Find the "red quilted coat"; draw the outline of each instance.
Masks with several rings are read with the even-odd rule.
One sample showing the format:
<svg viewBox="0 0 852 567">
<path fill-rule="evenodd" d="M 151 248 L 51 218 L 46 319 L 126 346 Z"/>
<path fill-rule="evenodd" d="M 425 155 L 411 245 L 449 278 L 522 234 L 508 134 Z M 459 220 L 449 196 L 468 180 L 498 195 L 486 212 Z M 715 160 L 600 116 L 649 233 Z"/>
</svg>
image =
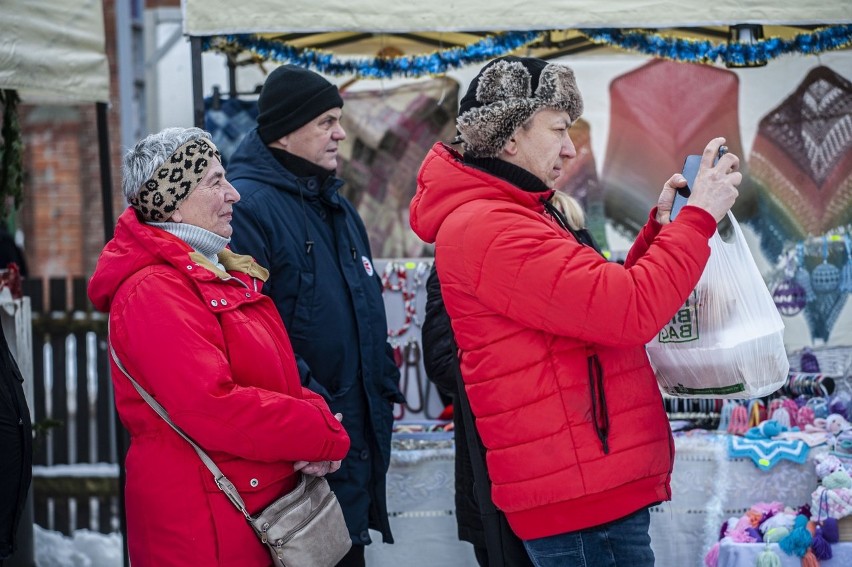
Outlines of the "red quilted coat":
<svg viewBox="0 0 852 567">
<path fill-rule="evenodd" d="M 424 241 L 436 244 L 436 259 L 444 300 L 460 350 L 461 368 L 477 427 L 487 450 L 487 466 L 493 482 L 493 499 L 520 538 L 533 539 L 591 527 L 618 519 L 643 507 L 669 499 L 674 447 L 661 395 L 643 347 L 676 312 L 696 284 L 709 256 L 708 240 L 716 228 L 711 215 L 695 207 L 685 207 L 676 221 L 664 227 L 652 220 L 644 227 L 623 265 L 607 262 L 592 249 L 581 244 L 543 213 L 542 200 L 551 192 L 529 193 L 482 170 L 466 166 L 452 149 L 437 143 L 426 157 L 419 172 L 417 192 L 410 206 L 410 225 Z"/>
<path fill-rule="evenodd" d="M 294 461 L 342 460 L 349 447 L 349 437 L 319 396 L 302 387 L 290 343 L 273 302 L 260 292 L 262 270 L 250 258 L 225 251 L 219 256 L 229 273 L 221 272 L 181 240 L 160 229 L 140 223 L 131 207 L 119 219 L 114 238 L 105 247 L 89 285 L 89 296 L 98 310 L 109 311 L 110 340 L 127 371 L 166 408 L 175 423 L 208 453 L 237 488 L 252 514 L 295 486 Z M 132 439 L 126 461 L 126 507 L 130 558 L 134 567 L 195 566 L 265 567 L 271 564 L 269 554 L 243 517 L 216 486 L 211 474 L 188 443 L 151 409 L 113 363 L 112 373 L 117 411 Z"/>
</svg>

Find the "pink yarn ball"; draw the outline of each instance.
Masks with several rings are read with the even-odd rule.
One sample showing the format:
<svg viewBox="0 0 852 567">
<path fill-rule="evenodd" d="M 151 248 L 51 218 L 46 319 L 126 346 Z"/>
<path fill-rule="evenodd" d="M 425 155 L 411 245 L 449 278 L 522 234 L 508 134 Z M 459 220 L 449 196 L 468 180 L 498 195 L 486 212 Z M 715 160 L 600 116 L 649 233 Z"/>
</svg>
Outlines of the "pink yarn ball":
<svg viewBox="0 0 852 567">
<path fill-rule="evenodd" d="M 799 427 L 803 428 L 807 425 L 814 423 L 815 415 L 812 407 L 804 406 L 797 411 L 796 421 Z"/>
</svg>

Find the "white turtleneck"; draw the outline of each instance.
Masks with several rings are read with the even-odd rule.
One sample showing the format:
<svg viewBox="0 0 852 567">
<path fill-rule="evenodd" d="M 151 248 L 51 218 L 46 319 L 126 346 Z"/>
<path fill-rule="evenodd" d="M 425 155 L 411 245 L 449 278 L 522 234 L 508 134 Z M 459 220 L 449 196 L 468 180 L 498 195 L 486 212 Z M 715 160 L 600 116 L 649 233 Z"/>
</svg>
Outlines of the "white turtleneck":
<svg viewBox="0 0 852 567">
<path fill-rule="evenodd" d="M 230 238 L 220 236 L 212 232 L 197 226 L 189 224 L 172 222 L 148 222 L 149 225 L 162 229 L 181 239 L 223 271 L 226 271 L 224 266 L 218 261 L 218 253 L 222 251 L 230 241 Z"/>
</svg>

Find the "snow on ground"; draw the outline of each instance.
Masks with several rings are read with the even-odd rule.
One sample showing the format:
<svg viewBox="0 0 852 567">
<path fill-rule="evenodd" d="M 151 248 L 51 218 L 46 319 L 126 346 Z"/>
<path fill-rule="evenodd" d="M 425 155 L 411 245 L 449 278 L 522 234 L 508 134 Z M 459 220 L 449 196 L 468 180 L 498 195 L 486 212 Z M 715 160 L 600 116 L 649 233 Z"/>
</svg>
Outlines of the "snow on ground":
<svg viewBox="0 0 852 567">
<path fill-rule="evenodd" d="M 123 559 L 122 539 L 120 533 L 104 534 L 83 529 L 74 531 L 71 537 L 34 525 L 34 539 L 35 559 L 37 567 L 114 567 L 122 565 Z"/>
</svg>

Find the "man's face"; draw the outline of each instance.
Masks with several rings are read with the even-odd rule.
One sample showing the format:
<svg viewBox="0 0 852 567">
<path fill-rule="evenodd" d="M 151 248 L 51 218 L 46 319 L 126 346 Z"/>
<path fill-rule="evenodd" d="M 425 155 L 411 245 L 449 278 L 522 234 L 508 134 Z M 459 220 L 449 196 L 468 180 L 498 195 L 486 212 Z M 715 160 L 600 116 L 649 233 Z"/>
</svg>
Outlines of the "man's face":
<svg viewBox="0 0 852 567">
<path fill-rule="evenodd" d="M 225 171 L 218 160 L 214 159 L 204 178 L 179 205 L 170 220 L 197 226 L 228 239 L 232 233 L 231 221 L 233 204 L 240 200 L 239 192 L 225 179 Z"/>
<path fill-rule="evenodd" d="M 346 134 L 340 122 L 342 108 L 335 108 L 327 111 L 279 140 L 280 146 L 290 153 L 307 160 L 327 170 L 336 170 L 338 163 L 338 143 L 346 138 Z"/>
<path fill-rule="evenodd" d="M 527 170 L 543 181 L 547 187 L 553 188 L 565 165 L 566 160 L 576 157 L 576 150 L 568 132 L 571 122 L 568 112 L 545 108 L 535 113 L 527 123 L 517 129 L 504 148 L 501 158 Z"/>
</svg>

